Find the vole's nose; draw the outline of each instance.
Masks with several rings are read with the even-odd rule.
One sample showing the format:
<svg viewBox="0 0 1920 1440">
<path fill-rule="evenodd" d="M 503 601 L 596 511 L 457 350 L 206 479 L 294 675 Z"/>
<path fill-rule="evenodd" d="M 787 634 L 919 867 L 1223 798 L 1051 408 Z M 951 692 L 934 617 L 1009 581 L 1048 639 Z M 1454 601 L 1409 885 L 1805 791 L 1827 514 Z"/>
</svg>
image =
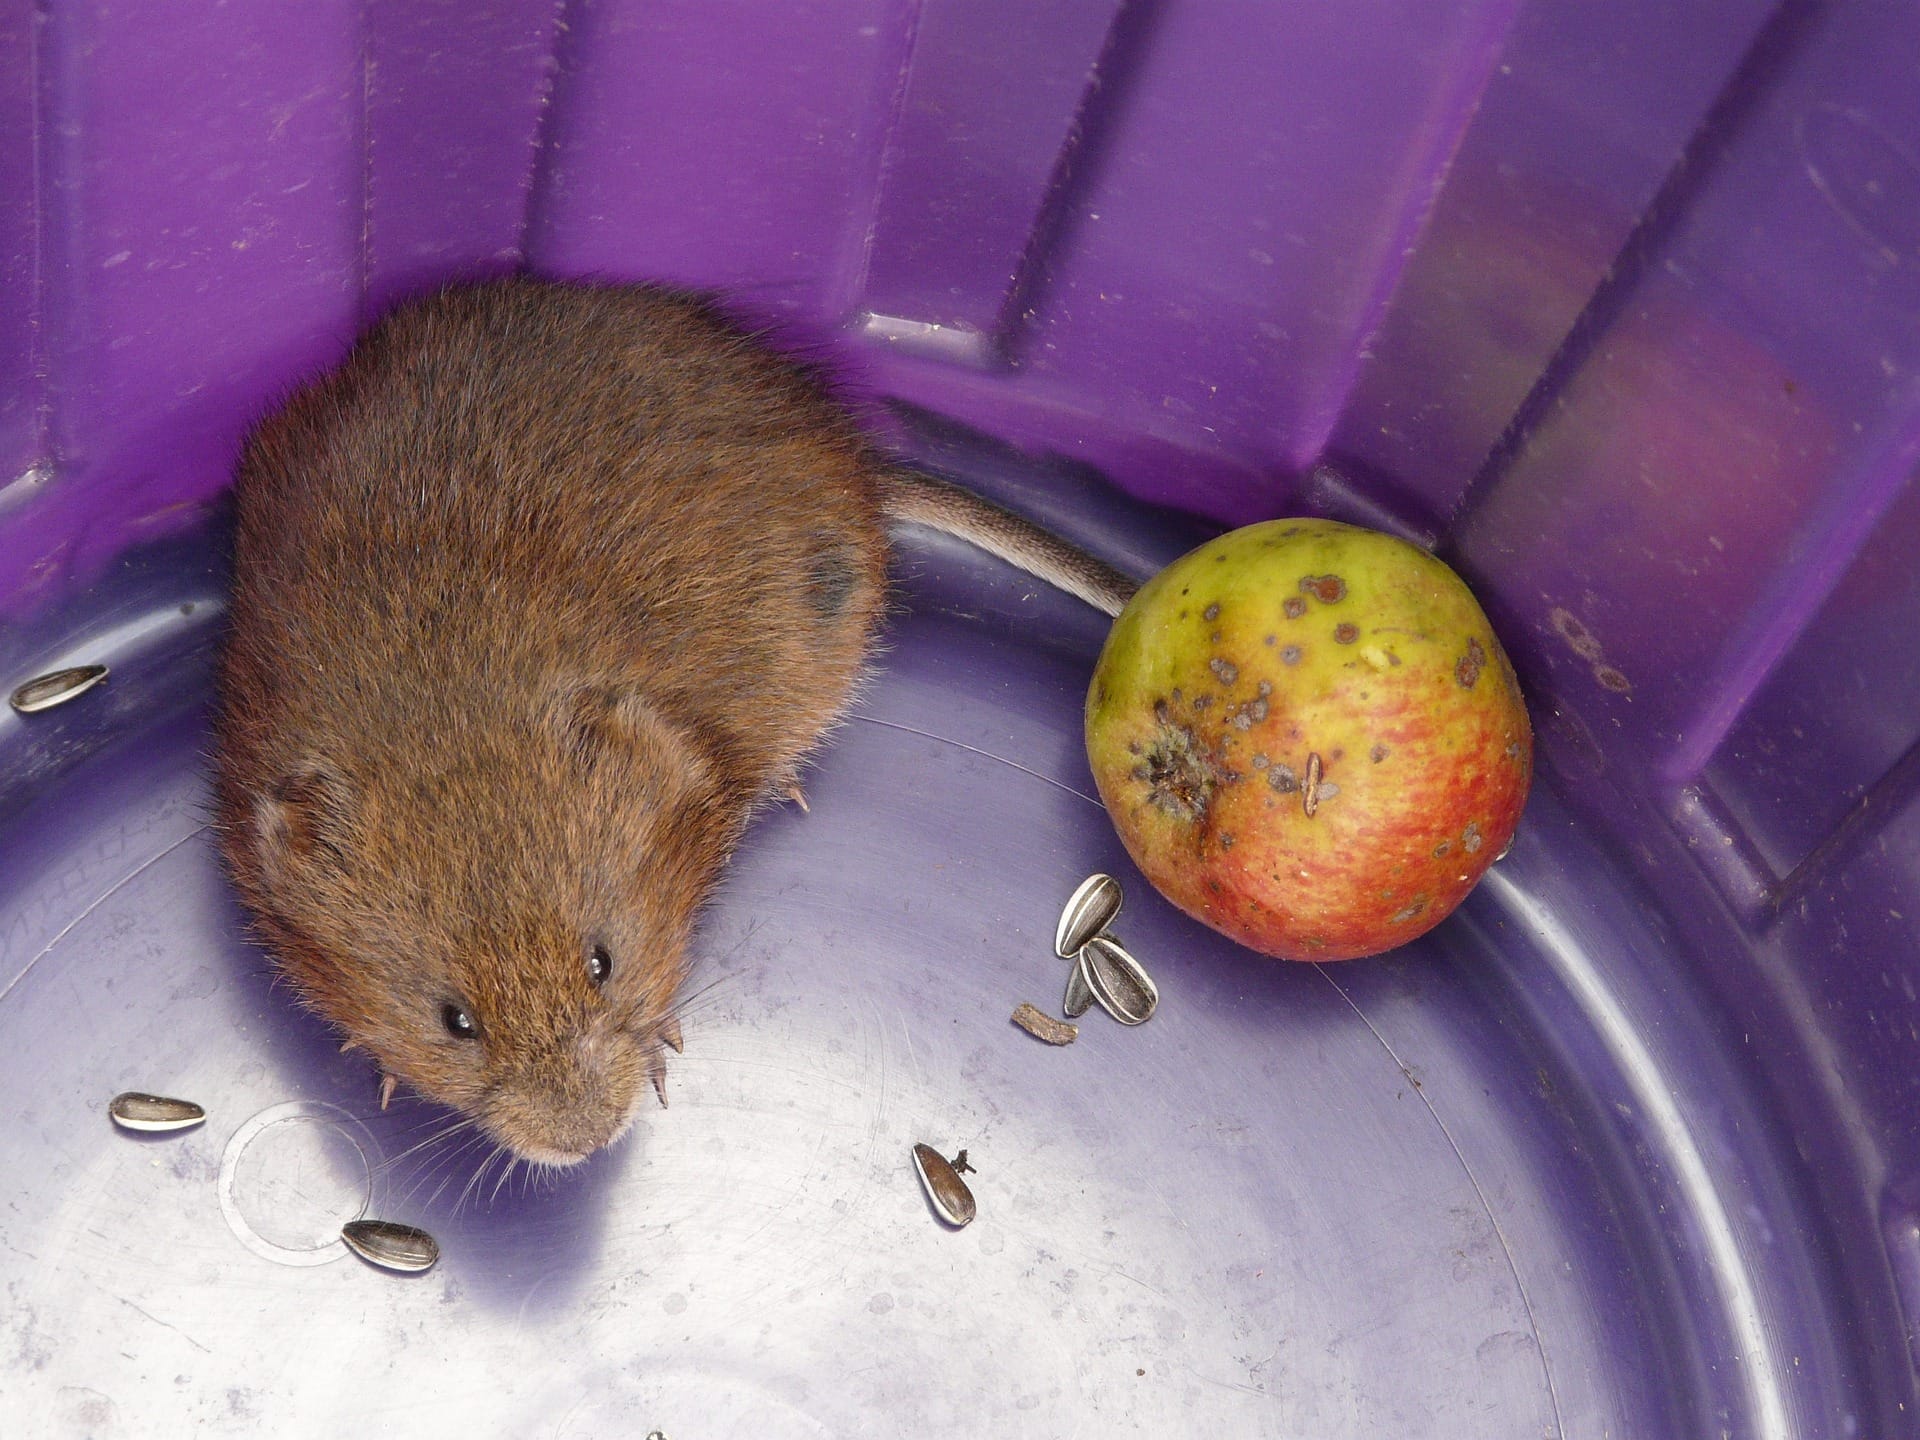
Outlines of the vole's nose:
<svg viewBox="0 0 1920 1440">
<path fill-rule="evenodd" d="M 629 1123 L 644 1070 L 635 1057 L 614 1055 L 604 1043 L 581 1039 L 531 1060 L 497 1090 L 487 1118 L 494 1135 L 524 1159 L 550 1165 L 570 1167 L 618 1138 Z"/>
</svg>

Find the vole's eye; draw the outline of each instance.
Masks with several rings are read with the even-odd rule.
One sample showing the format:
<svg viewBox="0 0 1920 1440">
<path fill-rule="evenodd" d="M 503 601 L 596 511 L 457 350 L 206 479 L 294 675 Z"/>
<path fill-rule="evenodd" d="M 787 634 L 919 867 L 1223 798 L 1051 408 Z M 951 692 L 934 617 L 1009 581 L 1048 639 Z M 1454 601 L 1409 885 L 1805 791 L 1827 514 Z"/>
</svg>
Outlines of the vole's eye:
<svg viewBox="0 0 1920 1440">
<path fill-rule="evenodd" d="M 589 977 L 595 985 L 604 985 L 611 977 L 613 970 L 613 963 L 609 949 L 603 944 L 597 943 L 592 946 L 587 963 Z"/>
<path fill-rule="evenodd" d="M 478 1039 L 477 1025 L 467 1010 L 454 1003 L 448 1003 L 442 1006 L 441 1017 L 443 1024 L 450 1035 L 458 1039 L 467 1040 Z"/>
</svg>

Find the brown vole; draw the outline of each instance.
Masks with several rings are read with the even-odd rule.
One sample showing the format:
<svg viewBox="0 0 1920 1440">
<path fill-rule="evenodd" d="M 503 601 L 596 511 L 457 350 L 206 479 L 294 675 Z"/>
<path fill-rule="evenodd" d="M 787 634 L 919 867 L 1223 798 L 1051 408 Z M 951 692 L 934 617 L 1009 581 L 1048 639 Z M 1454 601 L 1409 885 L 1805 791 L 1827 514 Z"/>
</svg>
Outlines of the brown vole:
<svg viewBox="0 0 1920 1440">
<path fill-rule="evenodd" d="M 239 888 L 298 993 L 393 1076 L 465 1115 L 524 1160 L 569 1165 L 622 1134 L 649 1079 L 659 1085 L 694 918 L 758 804 L 795 789 L 798 766 L 847 705 L 882 617 L 889 518 L 920 521 L 968 538 L 1115 614 L 1132 583 L 1049 535 L 952 487 L 904 474 L 878 454 L 810 372 L 759 347 L 699 299 L 644 286 L 575 287 L 521 279 L 453 289 L 399 310 L 366 334 L 341 366 L 300 391 L 251 435 L 237 474 L 236 575 L 216 726 L 216 796 L 222 846 Z"/>
</svg>

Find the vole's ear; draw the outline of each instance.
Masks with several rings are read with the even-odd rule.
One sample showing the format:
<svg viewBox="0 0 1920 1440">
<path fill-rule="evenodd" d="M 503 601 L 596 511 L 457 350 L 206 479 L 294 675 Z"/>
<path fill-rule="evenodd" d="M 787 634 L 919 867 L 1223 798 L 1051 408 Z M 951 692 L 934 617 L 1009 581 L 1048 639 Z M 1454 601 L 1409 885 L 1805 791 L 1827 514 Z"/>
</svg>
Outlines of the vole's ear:
<svg viewBox="0 0 1920 1440">
<path fill-rule="evenodd" d="M 556 694 L 547 716 L 570 756 L 582 766 L 595 766 L 616 755 L 641 766 L 665 792 L 678 787 L 705 791 L 713 782 L 712 766 L 698 743 L 636 687 L 616 682 L 568 686 Z"/>
<path fill-rule="evenodd" d="M 328 763 L 315 756 L 275 780 L 256 797 L 253 810 L 254 845 L 261 864 L 271 874 L 340 868 L 345 864 L 352 803 L 352 791 L 343 776 Z"/>
<path fill-rule="evenodd" d="M 847 539 L 832 532 L 820 532 L 811 538 L 812 557 L 807 564 L 806 585 L 808 600 L 821 620 L 834 621 L 843 616 L 859 591 L 866 577 L 861 552 Z"/>
</svg>

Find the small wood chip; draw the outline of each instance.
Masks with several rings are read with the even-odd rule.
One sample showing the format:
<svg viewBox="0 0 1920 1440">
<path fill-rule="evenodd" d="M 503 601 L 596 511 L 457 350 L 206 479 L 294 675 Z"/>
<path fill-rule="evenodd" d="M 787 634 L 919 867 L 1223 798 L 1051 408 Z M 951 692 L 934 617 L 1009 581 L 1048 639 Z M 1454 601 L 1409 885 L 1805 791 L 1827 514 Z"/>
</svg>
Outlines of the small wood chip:
<svg viewBox="0 0 1920 1440">
<path fill-rule="evenodd" d="M 1012 1022 L 1034 1037 L 1051 1045 L 1060 1046 L 1071 1044 L 1077 1037 L 1079 1029 L 1076 1025 L 1057 1019 L 1041 1011 L 1028 1002 L 1023 1002 L 1012 1012 Z"/>
</svg>

